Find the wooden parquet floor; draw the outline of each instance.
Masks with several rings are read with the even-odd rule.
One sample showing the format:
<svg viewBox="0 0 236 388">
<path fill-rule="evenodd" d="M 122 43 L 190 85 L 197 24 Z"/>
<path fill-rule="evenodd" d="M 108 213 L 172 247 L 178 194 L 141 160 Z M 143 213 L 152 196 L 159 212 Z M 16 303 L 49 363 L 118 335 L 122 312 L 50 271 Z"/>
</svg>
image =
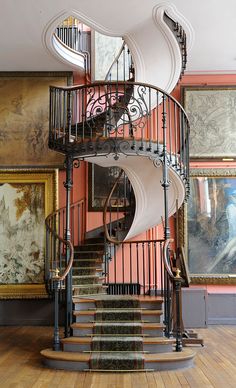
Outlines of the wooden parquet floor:
<svg viewBox="0 0 236 388">
<path fill-rule="evenodd" d="M 211 326 L 207 329 L 200 329 L 196 330 L 204 339 L 205 347 L 195 346 L 194 348 L 197 354 L 194 367 L 190 369 L 160 372 L 136 373 L 105 373 L 75 372 L 52 370 L 47 368 L 42 365 L 40 355 L 40 350 L 51 346 L 51 342 L 53 329 L 48 327 L 0 327 L 0 388 L 117 388 L 177 388 L 182 387 L 201 388 L 205 387 L 230 388 L 236 388 L 236 326 Z"/>
</svg>

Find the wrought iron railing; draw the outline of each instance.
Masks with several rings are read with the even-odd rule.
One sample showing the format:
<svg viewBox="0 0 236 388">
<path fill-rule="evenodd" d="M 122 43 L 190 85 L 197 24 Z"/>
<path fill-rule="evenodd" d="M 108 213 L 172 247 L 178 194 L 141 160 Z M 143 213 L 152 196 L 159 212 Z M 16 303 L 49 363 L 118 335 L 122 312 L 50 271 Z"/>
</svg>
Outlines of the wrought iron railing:
<svg viewBox="0 0 236 388">
<path fill-rule="evenodd" d="M 184 281 L 180 276 L 180 272 L 179 268 L 174 267 L 175 254 L 170 248 L 171 239 L 147 240 L 127 241 L 119 242 L 119 245 L 111 242 L 107 244 L 105 267 L 105 283 L 110 294 L 118 294 L 122 293 L 155 296 L 162 296 L 164 304 L 164 313 L 165 335 L 170 338 L 173 334 L 176 338 L 176 351 L 182 351 L 182 331 L 181 290 L 181 286 Z"/>
<path fill-rule="evenodd" d="M 182 351 L 182 305 L 181 288 L 184 281 L 180 275 L 181 270 L 177 267 L 174 267 L 176 258 L 174 251 L 170 249 L 170 245 L 174 240 L 170 239 L 166 239 L 164 243 L 163 250 L 163 257 L 164 279 L 164 286 L 163 290 L 164 296 L 164 312 L 165 334 L 168 338 L 173 334 L 176 338 L 176 351 Z"/>
<path fill-rule="evenodd" d="M 72 310 L 72 276 L 71 272 L 73 264 L 74 254 L 74 246 L 79 245 L 84 240 L 85 232 L 85 201 L 81 200 L 71 205 L 69 215 L 67 214 L 66 207 L 59 209 L 48 216 L 45 222 L 46 224 L 46 246 L 45 269 L 45 276 L 49 294 L 53 294 L 55 307 L 54 308 L 54 342 L 53 346 L 54 350 L 60 350 L 59 329 L 59 300 L 62 292 L 64 292 L 66 308 L 65 325 L 65 336 L 67 336 L 69 331 L 69 326 L 71 322 Z"/>
<path fill-rule="evenodd" d="M 46 268 L 45 273 L 46 281 L 50 280 L 51 276 L 51 272 L 56 270 L 61 275 L 66 270 L 67 266 L 65 259 L 65 253 L 66 249 L 65 245 L 68 246 L 68 242 L 65 237 L 66 227 L 66 206 L 57 210 L 46 218 L 46 265 L 45 263 Z M 70 206 L 70 242 L 73 247 L 80 245 L 84 241 L 85 231 L 85 200 L 81 200 L 74 203 Z"/>
<path fill-rule="evenodd" d="M 133 61 L 130 50 L 125 42 L 124 41 L 118 53 L 114 59 L 106 75 L 105 80 L 106 81 L 134 81 L 135 74 Z"/>
<path fill-rule="evenodd" d="M 179 23 L 174 21 L 170 16 L 165 13 L 164 14 L 164 19 L 166 23 L 170 28 L 174 34 L 178 43 L 180 48 L 182 61 L 182 65 L 181 78 L 185 71 L 187 63 L 187 41 L 186 34 L 183 28 Z"/>
<path fill-rule="evenodd" d="M 106 281 L 105 279 L 107 285 L 112 284 L 126 285 L 131 284 L 137 284 L 140 294 L 145 295 L 159 295 L 161 290 L 163 289 L 162 256 L 164 239 L 159 240 L 147 240 L 127 241 L 119 242 L 119 244 L 115 244 L 111 242 L 107 244 L 105 267 Z"/>
<path fill-rule="evenodd" d="M 149 156 L 157 163 L 167 152 L 166 163 L 177 171 L 186 183 L 188 182 L 189 168 L 189 123 L 183 108 L 174 98 L 158 88 L 151 85 L 135 82 L 101 82 L 88 85 L 69 87 L 50 87 L 50 116 L 49 147 L 63 153 L 70 153 L 79 158 L 101 155 L 113 154 L 117 158 L 119 154 Z"/>
</svg>

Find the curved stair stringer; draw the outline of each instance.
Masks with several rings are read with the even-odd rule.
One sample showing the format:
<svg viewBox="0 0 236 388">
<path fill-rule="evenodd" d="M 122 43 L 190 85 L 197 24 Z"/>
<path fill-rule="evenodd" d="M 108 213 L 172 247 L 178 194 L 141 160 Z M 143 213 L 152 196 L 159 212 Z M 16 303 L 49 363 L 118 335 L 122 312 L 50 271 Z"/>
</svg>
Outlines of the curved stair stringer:
<svg viewBox="0 0 236 388">
<path fill-rule="evenodd" d="M 164 205 L 163 188 L 161 184 L 162 178 L 162 164 L 155 166 L 152 160 L 147 156 L 134 155 L 128 156 L 120 154 L 118 159 L 115 160 L 113 154 L 106 156 L 99 156 L 84 159 L 88 161 L 104 167 L 109 167 L 118 166 L 124 170 L 128 177 L 134 190 L 136 205 L 135 213 L 133 221 L 129 231 L 125 238 L 127 240 L 132 238 L 161 223 L 164 216 Z M 178 205 L 180 207 L 185 197 L 185 187 L 183 181 L 175 170 L 170 167 L 169 172 L 170 186 L 168 192 L 168 212 L 169 216 L 173 215 L 176 211 L 176 200 L 178 200 Z"/>
</svg>

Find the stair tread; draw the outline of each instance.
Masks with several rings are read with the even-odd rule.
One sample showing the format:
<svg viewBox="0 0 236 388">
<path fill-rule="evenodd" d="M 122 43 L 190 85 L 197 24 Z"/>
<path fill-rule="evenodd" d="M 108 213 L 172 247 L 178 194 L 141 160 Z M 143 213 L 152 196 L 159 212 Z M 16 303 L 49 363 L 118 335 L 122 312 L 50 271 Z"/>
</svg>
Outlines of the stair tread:
<svg viewBox="0 0 236 388">
<path fill-rule="evenodd" d="M 143 303 L 147 303 L 151 302 L 156 303 L 161 303 L 163 302 L 163 298 L 154 296 L 155 297 L 149 296 L 129 296 L 130 299 L 138 300 Z M 106 295 L 106 299 L 105 297 L 104 300 L 115 299 L 113 298 L 120 299 L 126 299 L 127 297 L 128 296 L 116 295 Z M 93 303 L 97 301 L 99 299 L 99 300 L 103 300 L 103 298 L 96 297 L 98 298 L 96 298 L 92 296 L 86 299 L 86 302 Z M 82 295 L 81 297 L 78 297 L 78 300 L 75 302 L 81 303 L 85 302 L 85 301 Z"/>
<path fill-rule="evenodd" d="M 127 335 L 126 337 L 123 337 L 118 334 L 117 335 L 113 337 L 114 342 L 115 341 L 117 340 L 126 342 L 129 341 L 133 341 L 136 339 L 141 341 L 145 344 L 174 344 L 176 339 L 172 338 L 171 339 L 164 337 L 144 337 L 140 336 L 136 333 L 135 336 L 131 336 Z M 93 341 L 98 341 L 102 338 L 103 341 L 112 341 L 112 336 L 105 336 L 99 337 L 101 336 L 93 334 L 93 337 L 77 337 L 73 336 L 73 337 L 64 338 L 60 341 L 63 343 L 78 344 L 80 343 L 85 344 L 89 344 Z"/>
<path fill-rule="evenodd" d="M 144 322 L 127 322 L 126 325 L 129 326 L 133 326 L 134 323 L 137 325 L 141 325 L 144 329 L 154 329 L 156 328 L 161 329 L 165 327 L 165 325 L 161 323 L 149 323 Z M 94 327 L 96 323 L 94 322 L 76 322 L 71 325 L 71 327 L 75 329 L 78 328 L 92 328 Z M 113 325 L 120 325 L 120 323 L 118 322 L 102 322 L 98 324 L 101 325 L 108 325 L 106 324 Z"/>
<path fill-rule="evenodd" d="M 163 311 L 159 310 L 152 310 L 137 308 L 138 309 L 133 308 L 131 309 L 120 309 L 116 308 L 114 309 L 105 309 L 83 310 L 79 310 L 73 311 L 73 314 L 76 315 L 93 315 L 96 313 L 114 313 L 114 314 L 118 313 L 135 312 L 139 312 L 143 315 L 161 315 Z"/>
<path fill-rule="evenodd" d="M 149 353 L 143 353 L 144 361 L 149 362 L 176 362 L 191 359 L 195 356 L 195 352 L 188 348 L 184 348 L 181 352 L 175 352 L 157 353 L 153 354 Z M 89 362 L 91 354 L 86 352 L 79 352 L 59 351 L 55 351 L 51 349 L 44 349 L 39 353 L 44 357 L 48 359 L 58 360 L 62 361 L 85 362 Z M 122 356 L 122 358 L 128 357 L 134 354 L 134 352 L 119 352 Z M 106 352 L 109 358 L 112 352 Z"/>
</svg>

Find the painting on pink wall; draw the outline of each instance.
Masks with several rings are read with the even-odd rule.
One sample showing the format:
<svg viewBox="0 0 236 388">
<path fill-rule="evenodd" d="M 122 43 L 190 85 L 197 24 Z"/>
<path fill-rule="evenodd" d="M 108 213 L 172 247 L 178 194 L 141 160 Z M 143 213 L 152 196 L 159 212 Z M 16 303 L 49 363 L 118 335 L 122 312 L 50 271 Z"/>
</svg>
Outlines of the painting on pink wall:
<svg viewBox="0 0 236 388">
<path fill-rule="evenodd" d="M 0 74 L 0 167 L 4 168 L 31 167 L 59 167 L 63 166 L 64 159 L 63 155 L 48 149 L 49 118 L 49 85 L 65 86 L 71 83 L 72 79 L 71 73 L 67 72 L 33 72 L 29 73 L 23 72 L 10 73 L 2 72 Z"/>
<path fill-rule="evenodd" d="M 228 158 L 236 159 L 236 86 L 216 86 L 205 86 L 201 87 L 197 86 L 188 86 L 182 88 L 182 94 L 183 104 L 189 119 L 190 125 L 190 158 L 204 159 L 211 158 L 217 159 Z"/>
<path fill-rule="evenodd" d="M 191 194 L 185 210 L 185 243 L 189 270 L 192 282 L 203 283 L 233 283 L 236 279 L 236 218 L 236 169 L 192 169 L 190 179 L 190 188 Z"/>
<path fill-rule="evenodd" d="M 13 171 L 5 170 L 0 170 L 0 299 L 43 297 L 47 296 L 45 285 L 45 219 L 55 208 L 57 201 L 57 170 L 44 169 L 32 170 L 17 170 Z"/>
</svg>

